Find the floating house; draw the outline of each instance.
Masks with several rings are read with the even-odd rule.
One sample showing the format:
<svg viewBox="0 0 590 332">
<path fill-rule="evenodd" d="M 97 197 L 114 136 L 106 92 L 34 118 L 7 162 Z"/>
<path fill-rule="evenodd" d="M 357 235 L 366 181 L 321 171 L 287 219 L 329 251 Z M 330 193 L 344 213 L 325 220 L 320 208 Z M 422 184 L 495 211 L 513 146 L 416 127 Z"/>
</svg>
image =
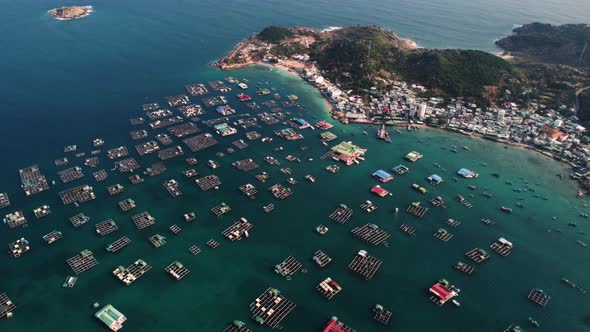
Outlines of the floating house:
<svg viewBox="0 0 590 332">
<path fill-rule="evenodd" d="M 328 130 L 332 128 L 333 126 L 333 125 L 327 122 L 323 121 L 318 121 L 320 122 L 316 123 L 316 127 L 320 128 L 322 130 Z"/>
<path fill-rule="evenodd" d="M 108 304 L 96 313 L 95 316 L 111 329 L 113 331 L 117 331 L 123 327 L 123 323 L 128 319 L 124 315 L 112 306 L 113 305 Z"/>
<path fill-rule="evenodd" d="M 357 331 L 353 329 L 343 323 L 339 321 L 337 317 L 332 317 L 324 329 L 323 332 L 355 332 Z"/>
<path fill-rule="evenodd" d="M 350 142 L 344 142 L 344 141 L 331 148 L 332 152 L 335 154 L 333 158 L 335 160 L 343 162 L 348 166 L 352 165 L 354 163 L 359 163 L 358 159 L 363 160 L 362 156 L 368 151 L 359 147 L 355 145 Z"/>
<path fill-rule="evenodd" d="M 223 136 L 227 136 L 235 134 L 237 131 L 236 129 L 231 127 L 226 123 L 222 123 L 214 126 L 214 128 L 219 135 Z"/>
<path fill-rule="evenodd" d="M 311 128 L 311 124 L 306 121 L 305 119 L 300 118 L 298 119 L 292 119 L 292 122 L 297 129 L 302 129 Z"/>
<path fill-rule="evenodd" d="M 294 131 L 294 130 L 290 128 L 286 128 L 284 129 L 275 131 L 275 134 L 280 137 L 286 140 L 299 140 L 305 138 L 300 134 Z"/>
<path fill-rule="evenodd" d="M 430 287 L 429 291 L 432 295 L 431 300 L 440 306 L 444 304 L 455 297 L 459 294 L 460 290 L 449 284 L 448 280 L 442 279 Z"/>
<path fill-rule="evenodd" d="M 371 192 L 375 194 L 380 197 L 384 197 L 391 194 L 390 193 L 390 192 L 378 185 L 377 185 L 373 187 L 372 186 Z"/>
<path fill-rule="evenodd" d="M 330 131 L 326 131 L 321 133 L 320 132 L 320 137 L 323 142 L 328 142 L 337 139 L 337 136 L 331 132 Z"/>
<path fill-rule="evenodd" d="M 378 170 L 372 174 L 373 177 L 377 179 L 381 182 L 385 183 L 389 181 L 394 179 L 394 177 L 390 174 L 386 172 L 383 170 Z"/>
<path fill-rule="evenodd" d="M 404 158 L 409 161 L 414 162 L 415 162 L 423 157 L 423 155 L 415 151 L 411 151 L 407 155 L 406 154 Z"/>
<path fill-rule="evenodd" d="M 462 169 L 458 170 L 457 174 L 465 178 L 477 178 L 478 176 L 478 174 L 470 170 L 465 168 L 460 168 Z"/>
<path fill-rule="evenodd" d="M 436 185 L 437 185 L 443 182 L 444 181 L 443 178 L 438 175 L 434 174 L 430 176 L 427 179 L 431 184 Z"/>
<path fill-rule="evenodd" d="M 406 174 L 406 173 L 410 172 L 410 170 L 409 168 L 405 166 L 400 164 L 392 168 L 392 171 L 397 174 L 400 175 Z"/>
</svg>

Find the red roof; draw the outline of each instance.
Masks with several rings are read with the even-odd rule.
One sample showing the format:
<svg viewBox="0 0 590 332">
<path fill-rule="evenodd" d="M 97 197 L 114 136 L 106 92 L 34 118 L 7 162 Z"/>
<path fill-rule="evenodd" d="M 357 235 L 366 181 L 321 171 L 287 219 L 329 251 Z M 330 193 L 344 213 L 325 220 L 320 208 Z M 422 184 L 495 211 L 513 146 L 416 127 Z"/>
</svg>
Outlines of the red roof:
<svg viewBox="0 0 590 332">
<path fill-rule="evenodd" d="M 371 192 L 376 194 L 382 197 L 388 194 L 388 191 L 379 186 L 374 186 L 373 188 L 372 186 Z"/>
<path fill-rule="evenodd" d="M 335 323 L 337 323 L 337 321 L 332 319 L 323 331 L 324 332 L 347 332 Z"/>
<path fill-rule="evenodd" d="M 434 293 L 437 296 L 442 299 L 446 299 L 448 296 L 450 292 L 441 285 L 443 284 L 437 283 L 430 288 L 430 292 Z"/>
</svg>

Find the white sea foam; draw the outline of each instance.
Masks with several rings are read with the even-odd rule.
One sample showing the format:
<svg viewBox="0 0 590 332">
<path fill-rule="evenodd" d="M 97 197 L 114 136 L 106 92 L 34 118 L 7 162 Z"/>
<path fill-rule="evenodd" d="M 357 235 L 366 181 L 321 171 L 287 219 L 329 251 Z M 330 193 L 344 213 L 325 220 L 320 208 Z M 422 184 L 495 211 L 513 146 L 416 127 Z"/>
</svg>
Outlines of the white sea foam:
<svg viewBox="0 0 590 332">
<path fill-rule="evenodd" d="M 331 26 L 327 28 L 326 28 L 320 31 L 324 32 L 328 32 L 340 29 L 342 29 L 342 27 Z"/>
</svg>

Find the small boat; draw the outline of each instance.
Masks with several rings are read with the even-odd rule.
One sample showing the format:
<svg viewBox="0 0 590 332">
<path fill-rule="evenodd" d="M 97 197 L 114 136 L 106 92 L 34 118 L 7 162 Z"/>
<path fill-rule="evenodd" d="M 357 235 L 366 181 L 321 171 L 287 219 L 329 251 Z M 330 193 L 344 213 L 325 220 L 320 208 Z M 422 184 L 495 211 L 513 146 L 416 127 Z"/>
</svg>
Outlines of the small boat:
<svg viewBox="0 0 590 332">
<path fill-rule="evenodd" d="M 534 327 L 538 327 L 541 325 L 537 322 L 539 321 L 537 321 L 531 317 L 529 317 L 528 320 Z"/>
<path fill-rule="evenodd" d="M 368 135 L 367 131 L 363 131 L 364 136 L 365 135 Z"/>
<path fill-rule="evenodd" d="M 469 185 L 468 188 L 472 190 L 476 190 L 477 187 L 473 185 Z"/>
<path fill-rule="evenodd" d="M 460 302 L 455 299 L 453 299 L 452 302 L 455 306 L 459 307 L 461 306 Z"/>
<path fill-rule="evenodd" d="M 512 209 L 508 207 L 503 206 L 502 205 L 501 210 L 504 212 L 508 213 L 512 213 Z"/>
<path fill-rule="evenodd" d="M 316 231 L 321 235 L 323 235 L 327 233 L 329 229 L 327 229 L 329 228 L 323 225 L 319 225 L 316 227 Z"/>
</svg>

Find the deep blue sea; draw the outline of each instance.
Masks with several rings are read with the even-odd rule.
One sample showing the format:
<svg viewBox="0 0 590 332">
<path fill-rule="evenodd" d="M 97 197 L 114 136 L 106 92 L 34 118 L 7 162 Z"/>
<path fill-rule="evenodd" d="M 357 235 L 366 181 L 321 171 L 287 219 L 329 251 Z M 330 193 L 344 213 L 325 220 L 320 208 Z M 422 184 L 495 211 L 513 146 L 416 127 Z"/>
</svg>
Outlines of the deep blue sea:
<svg viewBox="0 0 590 332">
<path fill-rule="evenodd" d="M 0 192 L 8 192 L 14 205 L 0 213 L 21 209 L 29 216 L 31 228 L 11 230 L 0 226 L 0 246 L 24 236 L 31 240 L 34 251 L 18 260 L 0 254 L 0 293 L 6 292 L 18 306 L 14 319 L 0 322 L 0 331 L 104 331 L 93 317 L 92 302 L 111 303 L 129 316 L 124 331 L 221 331 L 234 319 L 244 320 L 253 331 L 269 331 L 255 325 L 248 315 L 248 304 L 268 286 L 278 287 L 299 306 L 283 325 L 285 331 L 315 332 L 334 314 L 359 331 L 500 331 L 512 322 L 531 329 L 526 320 L 531 315 L 540 321 L 542 331 L 582 331 L 588 328 L 583 318 L 590 310 L 587 296 L 564 286 L 559 279 L 565 275 L 588 289 L 590 283 L 585 266 L 590 256 L 576 241 L 590 241 L 585 234 L 590 228 L 578 213 L 586 211 L 575 197 L 575 185 L 554 175 L 569 172 L 564 165 L 540 155 L 432 130 L 395 135 L 391 146 L 374 140 L 375 127 L 365 137 L 360 127 L 336 125 L 334 133 L 369 149 L 366 162 L 355 168 L 346 168 L 334 178 L 322 169 L 330 161 L 317 161 L 326 149 L 318 143 L 317 132 L 305 131 L 307 151 L 301 152 L 297 143 L 284 143 L 286 150 L 275 155 L 282 160 L 288 152 L 317 160 L 297 167 L 293 176 L 300 180 L 293 198 L 281 203 L 273 214 L 260 213 L 260 205 L 274 201 L 252 174 L 244 175 L 231 168 L 231 161 L 252 157 L 267 168 L 261 158 L 283 143 L 259 144 L 222 160 L 223 191 L 204 194 L 179 173 L 188 167 L 181 159 L 169 161 L 167 174 L 133 187 L 124 176 L 112 173 L 108 184 L 119 182 L 128 187 L 124 197 L 106 197 L 103 184 L 95 184 L 99 199 L 81 207 L 97 222 L 113 217 L 122 229 L 114 236 L 98 239 L 91 224 L 75 231 L 66 219 L 81 210 L 60 205 L 55 189 L 26 200 L 19 187 L 18 168 L 38 163 L 51 181 L 56 178 L 53 160 L 63 156 L 63 146 L 75 143 L 88 152 L 92 138 L 103 137 L 109 147 L 134 144 L 129 140 L 129 117 L 141 116 L 140 105 L 182 92 L 185 84 L 213 80 L 228 75 L 207 66 L 238 42 L 268 25 L 298 25 L 323 28 L 361 24 L 378 24 L 429 48 L 472 48 L 496 52 L 493 43 L 517 26 L 534 21 L 553 23 L 589 23 L 590 1 L 482 1 L 327 0 L 275 1 L 196 1 L 112 0 L 90 1 L 2 0 L 0 65 Z M 297 93 L 310 113 L 298 113 L 310 120 L 328 118 L 321 98 L 308 84 L 291 76 L 256 67 L 231 72 L 232 76 L 271 83 L 282 95 Z M 410 149 L 424 152 L 425 158 L 412 166 L 414 172 L 385 185 L 395 195 L 378 201 L 380 208 L 376 215 L 362 215 L 357 205 L 370 198 L 371 171 L 399 164 Z M 425 185 L 424 177 L 440 171 L 433 163 L 446 167 L 445 184 L 430 188 L 429 196 L 442 195 L 450 201 L 448 210 L 435 210 L 422 222 L 402 213 L 410 202 L 427 199 L 408 189 L 414 181 Z M 507 258 L 496 255 L 470 279 L 451 268 L 457 260 L 466 260 L 462 253 L 477 246 L 486 248 L 501 235 L 515 242 L 515 252 Z M 86 247 L 96 252 L 101 265 L 82 275 L 75 288 L 65 290 L 60 287 L 69 270 L 64 261 Z M 427 287 L 439 277 L 447 277 L 461 288 L 461 308 L 436 307 L 428 302 Z M 345 267 L 358 249 L 367 249 L 385 261 L 375 280 L 367 282 L 351 274 Z M 142 211 L 148 209 L 159 220 L 154 229 L 139 232 L 116 206 L 117 200 L 133 196 Z M 393 234 L 389 247 L 372 248 L 349 235 L 351 227 L 374 222 Z M 144 258 L 155 268 L 128 289 L 109 274 L 118 265 L 129 265 L 137 258 Z M 218 233 L 242 215 L 256 223 L 251 238 L 238 244 L 226 241 Z M 55 6 L 93 4 L 95 12 L 83 19 L 65 22 L 52 20 L 46 12 Z M 272 267 L 290 254 L 299 258 L 310 271 L 289 282 L 272 273 Z M 328 275 L 338 280 L 346 289 L 331 302 L 323 300 L 313 287 Z M 464 222 L 450 242 L 443 244 L 430 235 L 451 216 Z M 379 302 L 394 311 L 393 327 L 383 329 L 370 320 L 370 307 Z M 349 225 L 334 224 L 325 217 L 342 201 L 355 209 L 355 217 Z M 177 285 L 161 270 L 176 258 L 192 269 L 191 275 Z M 542 287 L 554 295 L 547 309 L 538 308 L 525 299 L 532 287 Z M 173 201 L 160 188 L 162 180 L 179 177 L 186 195 Z M 118 256 L 106 254 L 103 246 L 126 233 L 134 245 Z M 309 258 L 316 249 L 325 249 L 335 260 L 326 271 L 314 267 Z M 256 184 L 263 193 L 253 204 L 234 189 L 248 181 Z M 452 173 L 462 166 L 478 169 L 482 176 L 474 181 L 452 181 Z M 54 229 L 64 230 L 64 239 L 53 247 L 43 247 L 40 236 Z M 223 201 L 229 202 L 234 211 L 220 222 L 207 210 Z M 166 247 L 154 249 L 144 239 L 157 231 L 171 238 Z M 54 207 L 54 214 L 39 222 L 31 214 L 32 208 L 48 203 Z M 467 210 L 452 200 L 456 194 L 474 195 L 475 208 Z M 398 232 L 399 223 L 413 223 L 419 231 L 411 240 Z M 202 217 L 197 224 L 183 224 L 180 215 L 194 209 Z M 513 192 L 513 187 L 532 186 L 546 199 Z M 312 229 L 321 222 L 331 229 L 326 237 L 318 237 Z M 185 228 L 179 237 L 169 236 L 168 227 L 175 222 Z M 209 251 L 204 242 L 213 237 L 223 243 L 221 248 Z M 205 250 L 196 257 L 185 250 L 194 243 Z M 513 206 L 515 214 L 508 216 L 497 211 L 500 205 Z M 316 174 L 319 183 L 312 185 L 303 180 L 304 174 Z M 496 227 L 485 227 L 480 218 L 495 218 Z M 456 154 L 448 152 L 451 145 L 471 147 Z M 215 157 L 213 150 L 196 156 L 203 161 Z M 523 210 L 514 206 L 518 195 L 525 196 Z M 495 199 L 481 197 L 482 188 L 489 188 Z M 86 178 L 73 184 L 89 183 L 92 169 L 85 169 Z M 271 169 L 272 176 L 283 180 L 276 166 Z M 211 172 L 202 162 L 197 168 L 204 174 Z M 465 188 L 470 183 L 479 187 L 474 193 Z M 503 174 L 499 180 L 490 175 L 493 171 Z M 574 220 L 578 228 L 567 225 Z"/>
</svg>

